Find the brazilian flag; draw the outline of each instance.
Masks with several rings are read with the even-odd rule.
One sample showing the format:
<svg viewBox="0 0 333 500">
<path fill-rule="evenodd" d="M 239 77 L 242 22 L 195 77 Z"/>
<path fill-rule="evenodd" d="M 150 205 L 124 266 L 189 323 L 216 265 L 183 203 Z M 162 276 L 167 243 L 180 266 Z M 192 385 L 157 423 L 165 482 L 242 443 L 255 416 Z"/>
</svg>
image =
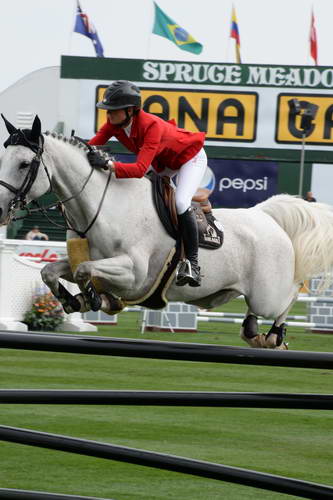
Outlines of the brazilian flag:
<svg viewBox="0 0 333 500">
<path fill-rule="evenodd" d="M 160 36 L 164 37 L 170 40 L 177 45 L 180 49 L 197 54 L 201 54 L 203 46 L 198 42 L 183 28 L 176 23 L 163 12 L 154 1 L 155 9 L 155 21 L 153 29 L 153 33 Z"/>
</svg>

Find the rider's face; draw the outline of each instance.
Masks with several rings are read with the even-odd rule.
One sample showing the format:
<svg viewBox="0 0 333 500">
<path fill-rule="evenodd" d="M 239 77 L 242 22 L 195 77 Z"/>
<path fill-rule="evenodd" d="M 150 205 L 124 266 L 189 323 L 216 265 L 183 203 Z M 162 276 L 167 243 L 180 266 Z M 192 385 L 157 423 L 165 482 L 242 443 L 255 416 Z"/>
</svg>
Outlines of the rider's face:
<svg viewBox="0 0 333 500">
<path fill-rule="evenodd" d="M 119 109 L 115 110 L 108 110 L 107 113 L 108 118 L 112 125 L 118 125 L 122 123 L 127 119 L 127 115 L 126 114 L 125 109 Z M 130 116 L 132 115 L 132 109 L 130 108 L 128 109 Z"/>
</svg>

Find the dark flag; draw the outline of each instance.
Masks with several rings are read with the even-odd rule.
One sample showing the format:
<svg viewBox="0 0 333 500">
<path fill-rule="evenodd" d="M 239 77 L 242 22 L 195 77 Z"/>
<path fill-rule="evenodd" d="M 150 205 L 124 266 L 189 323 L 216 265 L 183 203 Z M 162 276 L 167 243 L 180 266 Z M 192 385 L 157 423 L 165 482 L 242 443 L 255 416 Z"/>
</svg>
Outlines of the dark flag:
<svg viewBox="0 0 333 500">
<path fill-rule="evenodd" d="M 97 58 L 98 57 L 104 57 L 103 48 L 94 25 L 91 23 L 87 14 L 83 13 L 78 0 L 77 1 L 77 10 L 74 31 L 83 35 L 91 39 L 92 43 L 93 43 Z"/>
</svg>

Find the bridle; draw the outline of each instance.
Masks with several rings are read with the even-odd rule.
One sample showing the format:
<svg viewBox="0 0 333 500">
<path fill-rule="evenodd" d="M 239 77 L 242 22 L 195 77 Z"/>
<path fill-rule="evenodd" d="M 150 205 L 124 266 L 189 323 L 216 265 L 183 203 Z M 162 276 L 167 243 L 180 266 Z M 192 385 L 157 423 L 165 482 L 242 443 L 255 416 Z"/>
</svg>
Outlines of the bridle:
<svg viewBox="0 0 333 500">
<path fill-rule="evenodd" d="M 41 134 L 37 143 L 29 140 L 24 131 L 19 129 L 14 133 L 11 134 L 4 144 L 5 149 L 10 145 L 19 145 L 26 146 L 35 153 L 35 155 L 30 163 L 25 163 L 20 166 L 20 168 L 28 168 L 28 172 L 24 178 L 22 184 L 17 188 L 10 184 L 0 179 L 0 185 L 4 186 L 16 196 L 10 201 L 8 209 L 9 216 L 17 209 L 26 209 L 27 203 L 26 197 L 34 183 L 38 174 L 44 148 L 44 138 Z M 49 193 L 51 190 L 51 181 L 49 173 L 46 167 L 43 163 L 50 184 Z"/>
<path fill-rule="evenodd" d="M 76 232 L 79 236 L 83 238 L 93 225 L 97 219 L 103 204 L 107 190 L 111 180 L 112 173 L 110 170 L 103 192 L 101 199 L 96 212 L 94 216 L 84 231 L 75 228 L 68 218 L 63 207 L 65 203 L 78 197 L 84 190 L 93 173 L 94 169 L 92 166 L 90 172 L 79 191 L 67 198 L 56 202 L 46 207 L 41 207 L 37 201 L 32 201 L 38 207 L 34 209 L 28 209 L 26 197 L 33 185 L 37 177 L 41 162 L 49 180 L 49 188 L 47 193 L 54 193 L 50 174 L 43 159 L 44 147 L 44 137 L 41 133 L 37 140 L 38 142 L 30 140 L 27 136 L 24 130 L 17 129 L 10 134 L 9 138 L 5 141 L 4 146 L 6 148 L 10 145 L 16 146 L 21 145 L 29 148 L 35 154 L 30 163 L 23 163 L 20 168 L 28 168 L 28 171 L 21 185 L 17 188 L 10 184 L 0 179 L 0 184 L 16 195 L 10 202 L 8 208 L 8 217 L 9 221 L 13 221 L 25 218 L 33 212 L 41 212 L 54 225 L 58 227 Z M 47 210 L 55 207 L 59 208 L 66 225 L 61 225 L 53 221 L 47 216 Z M 20 217 L 13 217 L 17 209 L 26 210 L 27 214 Z M 94 149 L 81 139 L 76 137 L 76 139 L 84 143 L 86 147 Z"/>
</svg>

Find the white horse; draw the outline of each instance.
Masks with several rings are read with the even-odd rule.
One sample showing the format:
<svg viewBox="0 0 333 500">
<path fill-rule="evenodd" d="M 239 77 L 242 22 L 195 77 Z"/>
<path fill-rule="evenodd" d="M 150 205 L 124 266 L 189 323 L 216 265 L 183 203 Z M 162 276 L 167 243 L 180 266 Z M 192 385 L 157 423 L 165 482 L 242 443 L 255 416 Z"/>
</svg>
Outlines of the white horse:
<svg viewBox="0 0 333 500">
<path fill-rule="evenodd" d="M 101 309 L 110 312 L 110 296 L 116 298 L 122 305 L 138 303 L 151 292 L 176 242 L 167 234 L 155 210 L 152 199 L 151 182 L 147 179 L 118 179 L 106 171 L 92 170 L 86 158 L 86 149 L 73 145 L 63 138 L 42 135 L 40 122 L 37 116 L 30 131 L 19 131 L 6 120 L 6 125 L 10 134 L 0 167 L 0 224 L 6 224 L 12 219 L 17 207 L 38 198 L 51 189 L 64 203 L 66 215 L 71 227 L 84 233 L 98 212 L 97 218 L 86 234 L 91 254 L 73 267 L 68 258 L 55 263 L 47 264 L 42 271 L 42 277 L 53 293 L 68 306 L 68 297 L 59 283 L 59 278 L 78 283 L 84 294 L 74 299 L 82 310 L 86 310 L 96 297 L 96 291 L 90 292 L 88 284 L 99 279 L 99 289 L 97 295 Z M 328 273 L 333 265 L 333 214 L 331 207 L 318 203 L 308 203 L 299 198 L 287 195 L 277 195 L 250 209 L 216 209 L 214 214 L 224 227 L 224 245 L 217 250 L 199 249 L 199 260 L 203 275 L 202 284 L 199 288 L 175 286 L 173 274 L 165 291 L 167 300 L 187 302 L 205 308 L 213 308 L 243 294 L 248 307 L 241 331 L 241 337 L 254 347 L 284 348 L 285 322 L 289 310 L 297 297 L 299 288 L 305 280 L 315 275 Z M 259 335 L 257 329 L 257 316 L 274 319 L 274 324 L 267 335 Z M 79 237 L 73 230 L 68 230 L 67 240 Z M 104 189 L 105 197 L 99 210 Z M 107 179 L 111 182 L 105 191 Z"/>
</svg>

